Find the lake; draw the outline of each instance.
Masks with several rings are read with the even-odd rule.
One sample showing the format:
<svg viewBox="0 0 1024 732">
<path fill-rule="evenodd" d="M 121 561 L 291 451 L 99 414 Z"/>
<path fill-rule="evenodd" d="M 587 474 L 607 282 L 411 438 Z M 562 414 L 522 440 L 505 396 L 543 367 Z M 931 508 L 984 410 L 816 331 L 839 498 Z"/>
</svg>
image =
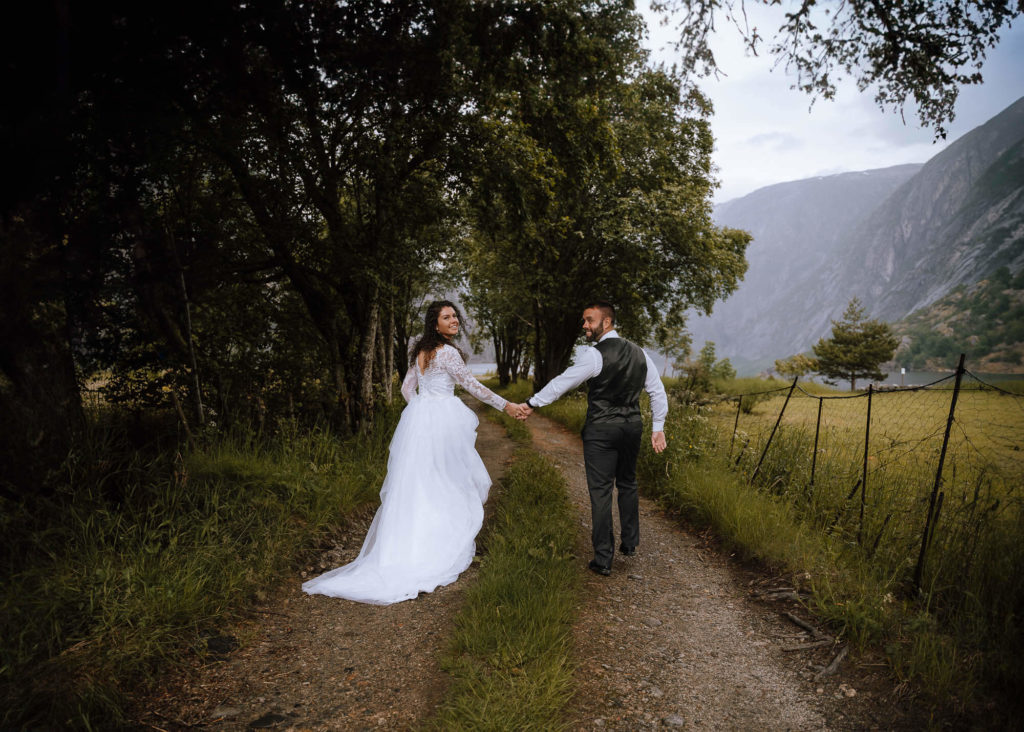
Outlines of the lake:
<svg viewBox="0 0 1024 732">
<path fill-rule="evenodd" d="M 910 386 L 929 384 L 945 377 L 952 376 L 954 372 L 916 371 L 907 371 L 903 378 L 898 371 L 894 373 L 889 373 L 882 384 L 888 385 L 893 384 L 897 385 Z M 993 384 L 1008 381 L 1024 381 L 1024 373 L 1018 374 L 990 374 L 978 373 L 978 378 L 982 381 Z M 472 363 L 468 365 L 473 375 L 482 376 L 496 373 L 497 363 Z M 822 383 L 820 377 L 814 377 L 812 380 Z"/>
</svg>

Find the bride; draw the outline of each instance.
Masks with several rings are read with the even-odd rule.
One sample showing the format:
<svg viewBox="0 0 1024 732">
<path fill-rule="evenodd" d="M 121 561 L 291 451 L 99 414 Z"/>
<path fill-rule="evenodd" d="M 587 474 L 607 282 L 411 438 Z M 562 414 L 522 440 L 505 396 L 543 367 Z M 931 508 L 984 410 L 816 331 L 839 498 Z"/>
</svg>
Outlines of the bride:
<svg viewBox="0 0 1024 732">
<path fill-rule="evenodd" d="M 352 562 L 306 582 L 301 587 L 306 592 L 383 605 L 403 601 L 450 583 L 470 565 L 475 552 L 475 537 L 482 525 L 483 507 L 491 482 L 484 465 L 474 447 L 478 418 L 453 392 L 456 382 L 478 399 L 517 418 L 526 418 L 522 405 L 510 403 L 482 385 L 471 374 L 460 351 L 451 343 L 459 330 L 460 314 L 453 303 L 441 300 L 428 306 L 423 334 L 412 349 L 410 364 L 401 392 L 407 403 L 392 439 L 386 477 L 380 492 L 381 504 L 371 524 L 358 557 Z"/>
</svg>

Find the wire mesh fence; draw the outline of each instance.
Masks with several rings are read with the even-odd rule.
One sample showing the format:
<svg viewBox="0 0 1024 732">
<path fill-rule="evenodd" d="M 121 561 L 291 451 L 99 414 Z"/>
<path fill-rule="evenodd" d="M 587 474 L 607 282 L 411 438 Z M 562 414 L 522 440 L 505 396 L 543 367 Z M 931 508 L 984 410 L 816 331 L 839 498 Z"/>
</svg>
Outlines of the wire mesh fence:
<svg viewBox="0 0 1024 732">
<path fill-rule="evenodd" d="M 1021 569 L 1007 564 L 1024 557 L 1020 547 L 1024 532 L 1024 395 L 1007 391 L 962 368 L 962 358 L 955 374 L 920 387 L 869 390 L 858 394 L 811 393 L 796 383 L 758 394 L 728 395 L 710 411 L 719 435 L 717 441 L 753 485 L 788 499 L 804 520 L 860 548 L 884 570 L 930 596 L 941 594 L 954 602 L 991 604 L 993 594 L 1010 593 L 1009 602 L 1021 595 Z"/>
</svg>

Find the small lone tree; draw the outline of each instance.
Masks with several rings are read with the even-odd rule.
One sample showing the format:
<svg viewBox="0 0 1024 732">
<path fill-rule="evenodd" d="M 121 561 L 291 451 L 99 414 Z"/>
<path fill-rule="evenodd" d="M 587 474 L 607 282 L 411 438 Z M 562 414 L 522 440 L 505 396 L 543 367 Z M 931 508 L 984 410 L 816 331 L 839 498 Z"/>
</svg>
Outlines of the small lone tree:
<svg viewBox="0 0 1024 732">
<path fill-rule="evenodd" d="M 786 359 L 777 359 L 774 364 L 775 371 L 783 378 L 803 377 L 807 374 L 818 370 L 818 364 L 817 360 L 804 354 L 796 354 Z"/>
<path fill-rule="evenodd" d="M 696 360 L 686 359 L 682 365 L 686 380 L 685 387 L 688 391 L 699 391 L 708 392 L 713 391 L 712 379 L 729 380 L 735 378 L 736 372 L 728 358 L 718 360 L 715 351 L 715 343 L 711 341 L 706 341 Z"/>
<path fill-rule="evenodd" d="M 886 376 L 878 369 L 881 363 L 891 360 L 899 343 L 888 324 L 877 320 L 865 320 L 865 311 L 858 298 L 853 298 L 849 303 L 840 321 L 832 321 L 832 338 L 821 338 L 813 348 L 818 364 L 816 370 L 826 378 L 826 382 L 834 385 L 837 380 L 850 380 L 851 390 L 855 390 L 857 379 L 867 378 L 879 381 Z"/>
<path fill-rule="evenodd" d="M 691 354 L 692 337 L 686 327 L 685 318 L 677 313 L 670 313 L 666 319 L 655 331 L 655 340 L 665 357 L 665 364 L 662 375 L 664 378 L 670 365 L 674 371 L 682 368 L 684 360 Z"/>
</svg>

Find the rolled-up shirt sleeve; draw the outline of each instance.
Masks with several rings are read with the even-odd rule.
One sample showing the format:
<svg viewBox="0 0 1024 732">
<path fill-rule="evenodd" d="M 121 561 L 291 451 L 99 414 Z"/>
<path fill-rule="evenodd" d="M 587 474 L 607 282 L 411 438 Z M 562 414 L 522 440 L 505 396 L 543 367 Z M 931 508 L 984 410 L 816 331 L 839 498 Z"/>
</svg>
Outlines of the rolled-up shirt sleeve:
<svg viewBox="0 0 1024 732">
<path fill-rule="evenodd" d="M 563 372 L 554 378 L 538 392 L 529 398 L 529 403 L 535 407 L 541 407 L 551 404 L 566 393 L 579 386 L 584 382 L 600 374 L 603 362 L 600 352 L 596 348 L 586 347 L 579 352 L 575 362 Z"/>
<path fill-rule="evenodd" d="M 649 394 L 652 413 L 652 432 L 663 431 L 668 411 L 668 404 L 667 395 L 657 369 L 650 356 L 645 353 L 645 357 L 647 365 L 647 375 L 645 379 L 644 389 Z"/>
</svg>

